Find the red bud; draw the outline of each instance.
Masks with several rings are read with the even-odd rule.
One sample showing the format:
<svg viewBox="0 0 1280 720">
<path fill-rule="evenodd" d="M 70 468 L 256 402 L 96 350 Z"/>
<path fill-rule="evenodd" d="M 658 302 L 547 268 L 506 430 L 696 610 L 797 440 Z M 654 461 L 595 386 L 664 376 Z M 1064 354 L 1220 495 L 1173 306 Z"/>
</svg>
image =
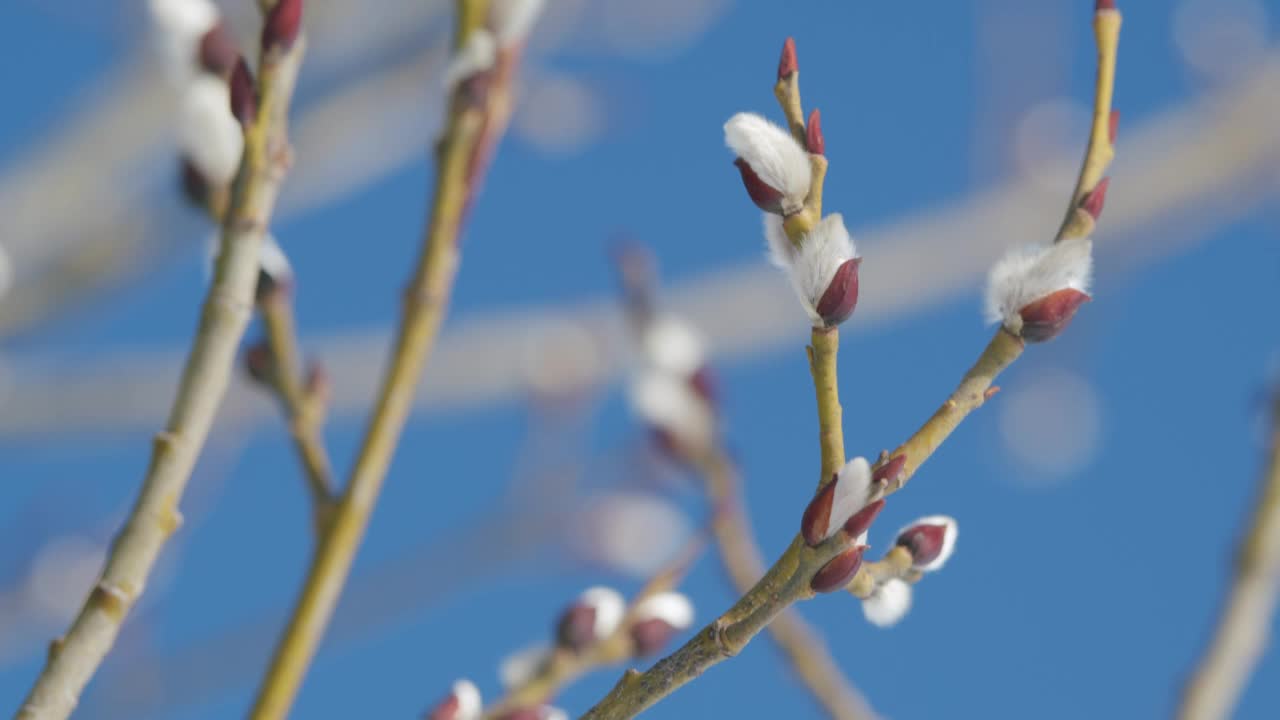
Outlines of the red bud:
<svg viewBox="0 0 1280 720">
<path fill-rule="evenodd" d="M 830 520 L 838 474 L 819 489 L 806 508 L 802 516 L 801 532 L 807 544 L 812 547 L 817 545 L 824 541 Z"/>
<path fill-rule="evenodd" d="M 718 391 L 714 373 L 707 365 L 700 368 L 689 378 L 689 382 L 695 393 L 709 405 L 714 406 L 718 396 Z"/>
<path fill-rule="evenodd" d="M 887 483 L 896 481 L 903 471 L 907 457 L 905 453 L 895 456 L 882 464 L 873 471 L 872 478 L 873 484 Z"/>
<path fill-rule="evenodd" d="M 1091 191 L 1084 195 L 1080 202 L 1080 208 L 1089 214 L 1095 221 L 1099 219 L 1105 203 L 1106 192 L 1109 186 L 1109 177 L 1104 177 Z"/>
<path fill-rule="evenodd" d="M 210 190 L 207 180 L 195 165 L 185 156 L 180 159 L 180 178 L 183 195 L 192 205 L 198 208 L 205 208 L 208 200 Z"/>
<path fill-rule="evenodd" d="M 541 720 L 542 715 L 536 708 L 518 708 L 502 714 L 495 720 Z"/>
<path fill-rule="evenodd" d="M 450 694 L 446 699 L 441 702 L 425 716 L 425 720 L 454 720 L 458 713 L 460 702 L 456 695 Z"/>
<path fill-rule="evenodd" d="M 1069 323 L 1080 306 L 1091 299 L 1087 294 L 1071 288 L 1064 288 L 1027 305 L 1019 311 L 1023 324 L 1020 335 L 1025 340 L 1032 342 L 1043 342 L 1056 337 Z"/>
<path fill-rule="evenodd" d="M 556 639 L 558 645 L 571 651 L 577 653 L 594 645 L 597 640 L 595 636 L 596 609 L 588 605 L 576 604 L 569 607 L 561 616 L 556 629 Z"/>
<path fill-rule="evenodd" d="M 198 59 L 201 68 L 207 72 L 226 78 L 230 75 L 239 56 L 239 52 L 224 23 L 220 21 L 203 35 L 200 42 Z"/>
<path fill-rule="evenodd" d="M 1115 10 L 1116 8 L 1114 0 L 1096 0 L 1095 7 L 1095 11 L 1111 10 Z"/>
<path fill-rule="evenodd" d="M 646 656 L 655 654 L 662 650 L 676 631 L 674 627 L 661 618 L 650 618 L 636 623 L 629 629 L 634 644 L 635 654 L 639 656 Z"/>
<path fill-rule="evenodd" d="M 303 7 L 303 0 L 278 0 L 265 18 L 262 34 L 261 45 L 265 53 L 278 49 L 283 52 L 287 52 L 295 42 L 300 30 Z"/>
<path fill-rule="evenodd" d="M 942 525 L 920 524 L 908 528 L 901 533 L 896 540 L 896 545 L 904 547 L 910 552 L 915 566 L 925 566 L 937 559 L 942 551 L 946 533 L 946 527 Z"/>
<path fill-rule="evenodd" d="M 778 80 L 782 80 L 787 77 L 798 71 L 798 62 L 795 45 L 794 38 L 788 37 L 784 43 L 778 67 L 777 74 Z"/>
<path fill-rule="evenodd" d="M 833 327 L 845 321 L 854 312 L 858 298 L 859 279 L 858 275 L 861 258 L 852 258 L 844 262 L 837 270 L 830 283 L 817 304 L 816 311 L 823 321 L 826 327 Z"/>
<path fill-rule="evenodd" d="M 819 109 L 815 108 L 810 115 L 806 129 L 806 142 L 808 151 L 813 154 L 821 155 L 825 155 L 825 142 L 821 127 L 821 118 Z"/>
<path fill-rule="evenodd" d="M 242 56 L 237 59 L 229 80 L 231 112 L 244 128 L 250 125 L 254 120 L 257 110 L 257 102 L 256 91 L 252 77 L 246 62 Z"/>
<path fill-rule="evenodd" d="M 867 546 L 859 545 L 844 551 L 831 560 L 818 571 L 811 580 L 810 585 L 812 590 L 817 593 L 825 593 L 837 590 L 845 586 L 856 574 L 862 563 L 862 556 Z"/>
<path fill-rule="evenodd" d="M 776 214 L 781 214 L 783 196 L 781 192 L 765 183 L 755 172 L 745 160 L 739 157 L 734 162 L 740 172 L 744 186 L 753 202 L 763 211 Z"/>
<path fill-rule="evenodd" d="M 269 387 L 273 386 L 276 372 L 275 359 L 268 343 L 263 339 L 250 346 L 246 351 L 244 360 L 246 372 L 251 379 L 262 386 Z"/>
<path fill-rule="evenodd" d="M 874 520 L 885 505 L 885 500 L 880 498 L 854 513 L 844 524 L 844 529 L 849 536 L 856 539 L 868 530 Z"/>
</svg>

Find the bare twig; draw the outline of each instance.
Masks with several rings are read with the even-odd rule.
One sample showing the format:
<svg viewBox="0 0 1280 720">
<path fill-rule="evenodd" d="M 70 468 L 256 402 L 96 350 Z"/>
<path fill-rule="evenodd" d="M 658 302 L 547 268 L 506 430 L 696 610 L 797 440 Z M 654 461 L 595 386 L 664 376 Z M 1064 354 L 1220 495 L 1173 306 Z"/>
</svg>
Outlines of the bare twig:
<svg viewBox="0 0 1280 720">
<path fill-rule="evenodd" d="M 378 396 L 377 403 L 349 481 L 309 569 L 303 590 L 263 681 L 252 711 L 252 718 L 282 718 L 287 714 L 338 600 L 371 515 L 410 408 L 416 388 L 443 322 L 457 269 L 459 232 L 467 208 L 473 198 L 488 152 L 505 131 L 510 111 L 510 82 L 518 59 L 518 46 L 501 51 L 483 92 L 463 81 L 451 93 L 446 127 L 436 154 L 436 184 L 423 249 L 404 299 L 403 313 L 391 361 Z M 459 0 L 456 45 L 461 49 L 487 16 L 487 0 Z"/>
<path fill-rule="evenodd" d="M 1187 683 L 1177 715 L 1182 720 L 1215 720 L 1230 716 L 1267 644 L 1270 626 L 1280 592 L 1280 390 L 1273 396 L 1271 440 L 1268 461 L 1261 480 L 1261 497 L 1254 507 L 1252 523 L 1238 549 L 1235 570 L 1214 635 L 1202 659 Z"/>
<path fill-rule="evenodd" d="M 304 476 L 312 500 L 313 520 L 318 535 L 322 535 L 333 512 L 334 500 L 331 465 L 322 434 L 326 400 L 324 388 L 314 383 L 309 385 L 303 375 L 299 355 L 294 311 L 290 293 L 281 288 L 261 300 L 259 306 L 273 365 L 272 387 L 283 408 L 289 431 L 303 468 Z"/>
<path fill-rule="evenodd" d="M 122 530 L 116 537 L 102 575 L 67 634 L 51 645 L 48 661 L 17 716 L 26 720 L 67 717 L 73 710 L 82 691 L 113 644 L 124 619 L 144 589 L 151 570 L 166 540 L 182 521 L 177 507 L 228 385 L 238 348 L 250 317 L 259 269 L 259 253 L 288 159 L 287 111 L 306 42 L 299 37 L 288 52 L 262 52 L 256 91 L 259 99 L 257 115 L 245 128 L 245 149 L 223 225 L 221 248 L 193 342 L 165 430 L 156 436 L 150 464 L 137 500 Z"/>
</svg>

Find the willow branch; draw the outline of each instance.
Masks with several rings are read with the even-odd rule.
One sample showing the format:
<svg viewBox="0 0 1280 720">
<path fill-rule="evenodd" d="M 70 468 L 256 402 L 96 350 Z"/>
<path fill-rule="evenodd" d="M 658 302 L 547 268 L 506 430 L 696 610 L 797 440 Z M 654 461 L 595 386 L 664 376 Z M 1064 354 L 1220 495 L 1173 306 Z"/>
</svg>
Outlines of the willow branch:
<svg viewBox="0 0 1280 720">
<path fill-rule="evenodd" d="M 843 530 L 816 547 L 808 547 L 798 535 L 782 556 L 732 608 L 672 654 L 645 672 L 629 671 L 603 700 L 583 716 L 592 720 L 631 718 L 717 663 L 738 653 L 756 634 L 790 604 L 814 595 L 808 583 L 824 564 L 850 547 L 851 540 Z M 1024 340 L 1000 328 L 954 392 L 917 432 L 891 454 L 883 455 L 874 470 L 881 471 L 897 463 L 881 490 L 886 495 L 899 490 L 956 428 L 960 422 L 995 392 L 993 383 L 998 374 L 1018 358 L 1024 350 Z M 1093 217 L 1080 208 L 1086 195 L 1096 189 L 1113 154 L 1114 124 L 1111 102 L 1120 17 L 1110 2 L 1101 0 L 1095 13 L 1094 26 L 1099 49 L 1099 70 L 1095 95 L 1094 130 L 1071 204 L 1072 211 L 1058 238 L 1093 229 L 1078 223 Z M 876 580 L 876 574 L 898 572 L 899 559 L 891 553 L 881 562 L 860 570 L 850 585 Z M 799 102 L 792 103 L 781 82 L 775 91 L 783 105 L 794 135 L 798 133 Z M 823 442 L 823 468 L 834 462 L 828 444 Z M 794 243 L 796 237 L 792 220 L 803 212 L 789 218 L 783 226 Z M 825 374 L 813 372 L 821 407 L 824 391 L 819 381 Z M 810 354 L 816 355 L 818 337 Z"/>
<path fill-rule="evenodd" d="M 465 81 L 451 92 L 445 130 L 436 152 L 436 183 L 422 251 L 406 293 L 390 365 L 384 377 L 372 417 L 344 493 L 311 564 L 302 592 L 261 686 L 251 714 L 256 719 L 285 717 L 329 622 L 366 529 L 412 403 L 417 386 L 444 319 L 458 264 L 458 237 L 463 218 L 477 185 L 486 154 L 505 130 L 510 111 L 510 82 L 519 49 L 501 51 L 489 85 L 480 100 Z M 486 0 L 458 0 L 457 46 L 461 47 L 486 17 Z"/>
<path fill-rule="evenodd" d="M 1187 682 L 1177 716 L 1182 720 L 1213 720 L 1230 716 L 1267 645 L 1270 627 L 1280 592 L 1280 391 L 1273 398 L 1271 439 L 1268 461 L 1262 477 L 1260 498 L 1254 507 L 1252 522 L 1238 549 L 1235 570 L 1215 632 L 1203 658 Z"/>
<path fill-rule="evenodd" d="M 622 663 L 636 656 L 637 650 L 632 631 L 636 621 L 635 609 L 640 602 L 656 594 L 675 589 L 706 546 L 705 537 L 700 534 L 693 537 L 678 556 L 653 576 L 630 601 L 626 615 L 612 632 L 584 650 L 577 652 L 561 647 L 554 648 L 550 656 L 532 676 L 519 686 L 511 689 L 505 696 L 485 710 L 484 717 L 489 720 L 507 717 L 513 712 L 546 704 L 567 686 L 588 673 Z"/>
<path fill-rule="evenodd" d="M 141 594 L 162 547 L 181 522 L 178 505 L 227 388 L 239 346 L 252 312 L 254 291 L 259 271 L 259 254 L 288 158 L 287 111 L 306 43 L 300 36 L 287 53 L 263 53 L 258 67 L 259 113 L 245 129 L 244 152 L 222 228 L 221 248 L 203 305 L 199 322 L 165 429 L 155 437 L 151 458 L 139 495 L 123 527 L 114 540 L 102 574 L 67 633 L 51 645 L 45 666 L 17 715 L 23 720 L 66 718 L 76 706 L 79 696 L 116 639 L 124 619 Z"/>
<path fill-rule="evenodd" d="M 830 717 L 839 720 L 858 720 L 876 716 L 865 699 L 843 674 L 822 638 L 794 608 L 780 613 L 768 626 L 769 632 L 795 673 Z M 713 529 L 720 558 L 731 581 L 739 593 L 747 593 L 764 573 L 765 565 L 743 506 L 741 483 L 734 466 L 723 453 L 715 453 L 700 463 L 715 510 Z"/>
<path fill-rule="evenodd" d="M 264 324 L 267 344 L 273 361 L 272 387 L 283 409 L 292 440 L 302 465 L 304 476 L 312 502 L 314 524 L 318 535 L 322 534 L 332 514 L 334 501 L 331 465 L 322 434 L 326 400 L 322 387 L 309 387 L 303 376 L 298 347 L 294 309 L 288 292 L 282 289 L 270 293 L 259 303 L 259 312 Z"/>
</svg>

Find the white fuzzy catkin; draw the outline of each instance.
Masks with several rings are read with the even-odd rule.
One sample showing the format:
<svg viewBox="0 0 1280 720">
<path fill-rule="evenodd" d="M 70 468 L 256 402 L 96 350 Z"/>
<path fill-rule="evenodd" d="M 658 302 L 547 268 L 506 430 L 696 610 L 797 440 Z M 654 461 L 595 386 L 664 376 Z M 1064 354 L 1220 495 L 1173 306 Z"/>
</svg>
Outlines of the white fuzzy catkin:
<svg viewBox="0 0 1280 720">
<path fill-rule="evenodd" d="M 1060 290 L 1069 288 L 1088 294 L 1092 270 L 1092 241 L 1088 238 L 1072 238 L 1049 245 L 1030 245 L 1011 249 L 993 267 L 989 274 L 985 302 L 985 317 L 988 323 L 1002 323 L 1011 332 L 1020 332 L 1023 324 L 1020 311 L 1029 304 Z"/>
<path fill-rule="evenodd" d="M 154 26 L 156 41 L 164 56 L 166 69 L 177 85 L 184 85 L 198 69 L 198 50 L 201 37 L 216 25 L 220 16 L 217 6 L 210 0 L 149 0 L 148 7 Z"/>
<path fill-rule="evenodd" d="M 552 648 L 544 644 L 536 644 L 518 650 L 503 658 L 499 664 L 498 673 L 500 682 L 505 689 L 509 690 L 523 686 L 535 675 L 553 654 Z"/>
<path fill-rule="evenodd" d="M 453 716 L 453 720 L 478 720 L 482 717 L 483 707 L 481 695 L 478 689 L 470 680 L 460 679 L 452 685 L 452 694 L 458 701 L 456 710 Z"/>
<path fill-rule="evenodd" d="M 696 447 L 703 447 L 710 441 L 714 427 L 712 411 L 691 386 L 686 377 L 672 374 L 656 368 L 647 368 L 639 373 L 631 382 L 628 389 L 629 400 L 635 412 L 649 424 L 668 433 L 681 442 Z"/>
<path fill-rule="evenodd" d="M 675 629 L 682 630 L 691 626 L 694 618 L 694 608 L 687 596 L 675 591 L 667 591 L 655 594 L 642 599 L 635 605 L 632 615 L 636 622 L 640 622 L 651 619 L 659 619 Z"/>
<path fill-rule="evenodd" d="M 592 632 L 596 640 L 602 639 L 612 634 L 617 628 L 625 615 L 626 607 L 626 601 L 620 593 L 612 588 L 604 586 L 594 586 L 581 593 L 577 602 L 593 609 L 594 613 Z"/>
<path fill-rule="evenodd" d="M 453 55 L 445 69 L 442 82 L 446 91 L 451 91 L 461 82 L 494 66 L 497 56 L 497 45 L 493 34 L 482 28 L 470 33 L 465 44 Z"/>
<path fill-rule="evenodd" d="M 823 326 L 823 321 L 815 309 L 838 269 L 845 262 L 856 257 L 856 248 L 840 213 L 834 213 L 822 219 L 803 239 L 788 268 L 788 274 L 792 285 L 804 309 L 815 326 Z M 771 245 L 778 241 L 770 239 Z"/>
<path fill-rule="evenodd" d="M 705 343 L 701 335 L 688 323 L 673 315 L 659 315 L 646 324 L 641 337 L 643 359 L 650 367 L 681 377 L 689 376 L 703 367 L 706 359 Z"/>
<path fill-rule="evenodd" d="M 824 539 L 829 538 L 835 534 L 853 514 L 865 507 L 870 496 L 871 482 L 871 471 L 869 462 L 864 457 L 855 457 L 846 463 L 837 473 L 836 484 L 833 494 L 828 527 L 823 535 Z"/>
<path fill-rule="evenodd" d="M 784 221 L 781 216 L 771 213 L 763 213 L 763 226 L 766 242 L 767 256 L 771 264 L 780 269 L 789 271 L 797 253 L 795 246 L 786 235 L 783 225 Z"/>
<path fill-rule="evenodd" d="M 876 588 L 871 595 L 862 601 L 863 614 L 869 622 L 879 627 L 890 627 L 899 622 L 910 610 L 912 603 L 912 586 L 903 580 L 896 578 L 891 578 Z"/>
<path fill-rule="evenodd" d="M 211 74 L 202 73 L 192 77 L 184 91 L 179 120 L 178 136 L 181 149 L 206 182 L 214 187 L 231 183 L 239 166 L 243 150 L 243 129 L 231 112 L 229 86 L 224 80 Z"/>
<path fill-rule="evenodd" d="M 808 153 L 787 131 L 756 114 L 743 112 L 732 116 L 724 126 L 725 140 L 728 147 L 751 167 L 760 180 L 783 195 L 783 214 L 791 214 L 801 209 L 810 189 L 811 173 Z"/>
<path fill-rule="evenodd" d="M 900 529 L 895 538 L 911 528 L 921 525 L 932 525 L 944 527 L 943 543 L 939 553 L 935 559 L 926 565 L 916 565 L 917 569 L 926 572 L 940 570 L 946 563 L 954 552 L 958 534 L 958 523 L 953 517 L 942 515 L 933 515 L 920 518 Z"/>
<path fill-rule="evenodd" d="M 489 25 L 499 45 L 505 48 L 521 42 L 527 37 L 543 8 L 545 0 L 491 0 L 489 16 Z"/>
</svg>

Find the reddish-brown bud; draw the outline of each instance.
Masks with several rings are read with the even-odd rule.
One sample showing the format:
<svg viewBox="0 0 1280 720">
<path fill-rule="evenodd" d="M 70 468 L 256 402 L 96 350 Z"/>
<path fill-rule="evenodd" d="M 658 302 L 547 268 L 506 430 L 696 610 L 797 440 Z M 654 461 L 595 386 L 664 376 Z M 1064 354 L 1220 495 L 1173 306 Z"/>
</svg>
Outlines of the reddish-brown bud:
<svg viewBox="0 0 1280 720">
<path fill-rule="evenodd" d="M 862 556 L 867 546 L 860 545 L 848 549 L 838 555 L 817 571 L 811 580 L 810 587 L 816 593 L 825 593 L 837 590 L 845 586 L 856 574 L 862 563 Z"/>
<path fill-rule="evenodd" d="M 240 54 L 224 22 L 220 21 L 201 37 L 198 58 L 200 66 L 204 71 L 224 78 L 228 78 L 233 69 Z"/>
<path fill-rule="evenodd" d="M 781 215 L 782 209 L 783 194 L 779 190 L 768 185 L 762 180 L 745 160 L 739 157 L 733 162 L 740 172 L 744 186 L 753 202 L 763 211 Z"/>
<path fill-rule="evenodd" d="M 885 505 L 885 500 L 881 498 L 870 503 L 850 516 L 844 525 L 844 529 L 849 536 L 856 539 L 869 529 L 874 520 Z"/>
<path fill-rule="evenodd" d="M 1065 288 L 1026 305 L 1019 311 L 1023 324 L 1020 334 L 1023 339 L 1030 342 L 1043 342 L 1055 337 L 1065 329 L 1080 306 L 1091 299 L 1088 295 L 1072 288 Z"/>
<path fill-rule="evenodd" d="M 907 458 L 906 454 L 903 453 L 893 457 L 879 466 L 873 471 L 872 478 L 873 484 L 888 483 L 894 482 L 899 478 L 903 471 Z"/>
<path fill-rule="evenodd" d="M 496 718 L 498 720 L 540 720 L 544 716 L 535 708 L 517 708 L 504 713 Z"/>
<path fill-rule="evenodd" d="M 794 38 L 788 37 L 784 42 L 784 44 L 778 66 L 777 73 L 778 80 L 782 80 L 798 71 L 798 62 L 795 45 Z"/>
<path fill-rule="evenodd" d="M 560 617 L 556 630 L 556 641 L 559 646 L 576 653 L 592 646 L 597 640 L 595 635 L 596 609 L 590 606 L 581 604 L 576 604 L 569 607 Z"/>
<path fill-rule="evenodd" d="M 246 372 L 251 379 L 262 386 L 269 387 L 274 386 L 276 371 L 276 360 L 266 339 L 262 339 L 247 348 L 244 358 Z"/>
<path fill-rule="evenodd" d="M 210 188 L 206 178 L 187 156 L 180 158 L 180 179 L 183 196 L 190 204 L 198 208 L 206 208 L 209 198 Z"/>
<path fill-rule="evenodd" d="M 829 526 L 835 491 L 837 484 L 838 474 L 820 488 L 807 506 L 802 515 L 801 533 L 807 544 L 811 547 L 818 545 L 824 540 Z"/>
<path fill-rule="evenodd" d="M 806 128 L 806 143 L 808 151 L 813 154 L 821 155 L 825 155 L 825 142 L 821 127 L 821 118 L 819 109 L 815 108 L 811 113 Z"/>
<path fill-rule="evenodd" d="M 697 395 L 710 406 L 715 406 L 718 395 L 717 385 L 714 373 L 710 367 L 703 365 L 689 377 L 689 384 Z"/>
<path fill-rule="evenodd" d="M 245 60 L 242 55 L 236 61 L 229 80 L 231 113 L 240 123 L 242 127 L 246 127 L 253 123 L 257 110 L 257 98 L 253 79 Z"/>
<path fill-rule="evenodd" d="M 912 563 L 915 568 L 924 571 L 932 571 L 940 569 L 946 562 L 954 550 L 957 534 L 957 525 L 953 518 L 945 516 L 931 516 L 920 519 L 899 531 L 895 544 L 908 550 L 912 558 Z"/>
<path fill-rule="evenodd" d="M 1109 117 L 1108 130 L 1108 135 L 1109 143 L 1114 144 L 1118 135 L 1118 125 L 1120 118 L 1120 113 L 1116 110 L 1112 110 Z"/>
<path fill-rule="evenodd" d="M 482 711 L 482 701 L 478 690 L 470 681 L 460 680 L 455 682 L 450 693 L 424 716 L 425 720 L 471 720 L 479 716 Z"/>
<path fill-rule="evenodd" d="M 650 618 L 638 622 L 631 626 L 630 633 L 634 645 L 635 655 L 640 656 L 649 656 L 657 653 L 664 648 L 677 629 L 661 618 Z"/>
<path fill-rule="evenodd" d="M 457 717 L 460 703 L 459 699 L 455 695 L 451 694 L 426 714 L 425 720 L 453 720 Z"/>
<path fill-rule="evenodd" d="M 1116 10 L 1115 1 L 1113 0 L 1096 0 L 1095 5 L 1095 11 L 1112 10 Z"/>
<path fill-rule="evenodd" d="M 261 42 L 263 52 L 270 52 L 278 49 L 283 52 L 287 52 L 292 47 L 300 32 L 303 7 L 303 0 L 278 0 L 268 13 L 264 21 Z"/>
<path fill-rule="evenodd" d="M 1109 186 L 1109 177 L 1104 177 L 1092 190 L 1084 195 L 1080 202 L 1079 207 L 1087 213 L 1096 221 L 1099 219 L 1105 203 L 1106 193 Z"/>
<path fill-rule="evenodd" d="M 858 298 L 859 286 L 859 269 L 862 258 L 853 258 L 846 261 L 838 268 L 816 306 L 815 310 L 822 319 L 826 327 L 833 327 L 845 321 L 855 310 Z"/>
</svg>

